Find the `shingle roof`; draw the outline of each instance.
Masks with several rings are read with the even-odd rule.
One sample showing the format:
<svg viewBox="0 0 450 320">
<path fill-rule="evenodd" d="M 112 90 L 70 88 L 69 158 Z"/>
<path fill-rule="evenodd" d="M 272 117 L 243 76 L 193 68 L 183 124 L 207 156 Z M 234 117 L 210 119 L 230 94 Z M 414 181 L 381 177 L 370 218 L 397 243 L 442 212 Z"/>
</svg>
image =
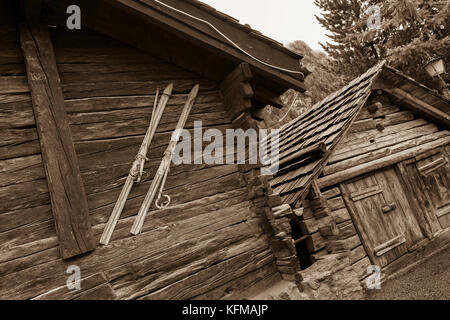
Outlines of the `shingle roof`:
<svg viewBox="0 0 450 320">
<path fill-rule="evenodd" d="M 275 192 L 280 194 L 284 203 L 292 204 L 300 198 L 308 188 L 310 184 L 320 172 L 324 163 L 366 102 L 371 92 L 372 84 L 386 63 L 382 62 L 351 82 L 346 86 L 330 95 L 297 118 L 286 124 L 280 128 L 280 138 L 279 142 L 280 150 L 279 158 L 280 164 L 278 173 L 273 178 L 270 183 Z M 328 150 L 320 156 L 304 154 L 296 159 L 295 154 L 304 149 L 324 142 Z"/>
</svg>

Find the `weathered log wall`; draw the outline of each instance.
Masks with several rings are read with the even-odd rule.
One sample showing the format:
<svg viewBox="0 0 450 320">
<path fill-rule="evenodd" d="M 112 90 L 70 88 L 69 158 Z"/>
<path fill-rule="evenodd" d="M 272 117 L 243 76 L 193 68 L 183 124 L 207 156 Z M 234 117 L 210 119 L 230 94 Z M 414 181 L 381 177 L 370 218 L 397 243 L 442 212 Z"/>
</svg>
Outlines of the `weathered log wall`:
<svg viewBox="0 0 450 320">
<path fill-rule="evenodd" d="M 328 163 L 323 172 L 323 177 L 318 180 L 319 186 L 323 187 L 332 185 L 373 170 L 411 158 L 418 154 L 450 144 L 450 134 L 448 130 L 441 130 L 434 124 L 417 117 L 409 110 L 401 109 L 396 105 L 392 104 L 386 93 L 382 93 L 371 100 L 365 105 L 350 129 L 337 148 L 330 157 Z"/>
<path fill-rule="evenodd" d="M 148 154 L 150 159 L 145 168 L 147 172 L 142 183 L 133 188 L 110 244 L 91 253 L 68 261 L 61 260 L 34 120 L 23 60 L 19 47 L 16 23 L 9 23 L 10 32 L 1 32 L 0 36 L 12 39 L 0 57 L 0 103 L 1 121 L 0 170 L 0 298 L 12 299 L 49 298 L 82 299 L 88 298 L 155 299 L 207 299 L 241 298 L 252 285 L 279 279 L 274 257 L 261 227 L 261 218 L 255 212 L 237 165 L 190 165 L 172 166 L 165 190 L 173 198 L 169 209 L 150 212 L 141 235 L 131 237 L 129 232 L 133 219 L 147 191 L 179 116 L 188 92 L 196 82 L 202 88 L 185 127 L 192 129 L 194 120 L 203 120 L 203 128 L 216 128 L 222 131 L 233 127 L 221 99 L 216 83 L 202 79 L 173 65 L 86 30 L 71 32 L 55 28 L 52 34 L 68 117 L 87 197 L 94 235 L 97 242 L 117 198 L 149 124 L 155 91 L 173 81 L 175 94 L 169 102 Z M 67 267 L 75 264 L 81 268 L 81 292 L 66 289 Z"/>
<path fill-rule="evenodd" d="M 447 227 L 446 217 L 447 213 L 445 203 L 449 201 L 449 191 L 450 181 L 447 177 L 449 173 L 448 157 L 446 150 L 450 142 L 450 133 L 400 107 L 395 105 L 387 94 L 380 91 L 367 102 L 348 132 L 331 156 L 322 176 L 318 182 L 328 200 L 331 210 L 331 214 L 334 218 L 340 231 L 346 233 L 345 247 L 354 269 L 361 280 L 368 276 L 366 269 L 371 263 L 357 232 L 342 196 L 340 188 L 336 185 L 351 178 L 389 166 L 394 164 L 395 172 L 402 184 L 410 202 L 404 205 L 409 205 L 414 215 L 413 219 L 417 219 L 424 235 L 430 239 L 443 228 Z M 431 163 L 430 170 L 436 169 L 435 175 L 426 176 L 420 175 L 416 167 L 425 166 Z M 305 220 L 306 231 L 313 235 L 317 228 L 317 223 L 309 223 Z M 327 243 L 327 248 L 317 252 L 312 256 L 320 255 L 337 247 L 331 243 Z M 433 199 L 441 209 L 440 226 L 436 216 L 438 211 L 433 206 Z M 324 239 L 317 239 L 317 249 L 323 246 Z M 308 215 L 308 206 L 306 201 L 305 206 L 306 217 Z M 422 179 L 428 179 L 428 185 L 424 185 Z M 423 241 L 418 245 L 423 246 L 427 241 Z M 368 168 L 361 168 L 364 164 Z M 368 166 L 373 163 L 372 169 Z M 389 157 L 389 162 L 384 162 Z M 391 268 L 387 265 L 386 270 Z"/>
</svg>

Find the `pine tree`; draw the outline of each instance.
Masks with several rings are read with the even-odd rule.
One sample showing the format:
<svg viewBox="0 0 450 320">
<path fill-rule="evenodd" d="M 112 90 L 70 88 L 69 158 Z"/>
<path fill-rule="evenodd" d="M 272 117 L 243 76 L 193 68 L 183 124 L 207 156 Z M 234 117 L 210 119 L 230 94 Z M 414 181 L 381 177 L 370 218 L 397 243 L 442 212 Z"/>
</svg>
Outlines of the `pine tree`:
<svg viewBox="0 0 450 320">
<path fill-rule="evenodd" d="M 399 69 L 410 76 L 432 87 L 437 88 L 436 82 L 424 72 L 423 67 L 428 60 L 435 57 L 442 57 L 448 64 L 450 57 L 450 39 L 448 29 L 450 17 L 450 1 L 442 0 L 315 0 L 315 4 L 323 11 L 322 17 L 316 17 L 320 24 L 330 32 L 330 37 L 333 43 L 322 44 L 323 48 L 335 62 L 334 66 L 336 71 L 349 79 L 357 76 L 380 61 L 386 59 L 391 66 Z M 369 28 L 368 21 L 373 13 L 368 9 L 376 5 L 380 10 L 380 25 L 376 28 Z"/>
</svg>

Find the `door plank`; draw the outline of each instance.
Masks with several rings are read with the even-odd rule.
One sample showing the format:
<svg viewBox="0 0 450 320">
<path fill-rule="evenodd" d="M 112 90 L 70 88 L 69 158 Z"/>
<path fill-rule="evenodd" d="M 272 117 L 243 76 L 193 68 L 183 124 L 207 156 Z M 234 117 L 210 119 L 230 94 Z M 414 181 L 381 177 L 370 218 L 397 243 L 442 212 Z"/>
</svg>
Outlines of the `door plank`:
<svg viewBox="0 0 450 320">
<path fill-rule="evenodd" d="M 406 237 L 405 239 L 404 235 L 400 235 L 396 237 L 374 248 L 375 255 L 378 257 L 392 250 L 397 247 L 406 242 Z"/>
<path fill-rule="evenodd" d="M 398 230 L 404 234 L 406 238 L 406 244 L 408 248 L 413 246 L 424 238 L 424 236 L 419 226 L 419 224 L 409 202 L 401 185 L 398 176 L 393 168 L 389 168 L 380 172 L 380 182 L 385 190 L 386 204 L 395 203 L 397 206 L 397 210 L 388 213 L 393 219 L 393 223 L 398 225 Z"/>
<path fill-rule="evenodd" d="M 66 259 L 93 250 L 95 246 L 89 221 L 88 205 L 76 155 L 64 107 L 64 101 L 54 55 L 53 48 L 49 35 L 47 26 L 43 24 L 27 24 L 23 23 L 20 27 L 20 38 L 22 49 L 25 59 L 29 86 L 31 90 L 32 102 L 42 154 L 51 200 L 53 213 L 60 245 L 61 256 Z"/>
</svg>

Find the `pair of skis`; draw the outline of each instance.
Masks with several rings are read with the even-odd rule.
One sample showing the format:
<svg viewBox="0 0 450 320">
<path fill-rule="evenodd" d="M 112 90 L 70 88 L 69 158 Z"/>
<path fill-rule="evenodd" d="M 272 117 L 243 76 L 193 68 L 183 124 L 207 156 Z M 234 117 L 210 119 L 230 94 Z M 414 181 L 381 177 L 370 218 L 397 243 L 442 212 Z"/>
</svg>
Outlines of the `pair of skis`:
<svg viewBox="0 0 450 320">
<path fill-rule="evenodd" d="M 148 160 L 146 156 L 149 146 L 153 138 L 167 104 L 172 94 L 173 85 L 171 82 L 164 91 L 160 100 L 157 103 L 159 92 L 158 90 L 155 99 L 150 124 L 135 160 L 110 217 L 106 225 L 100 240 L 100 244 L 107 245 L 110 241 L 111 237 L 119 219 L 127 199 L 134 183 L 141 181 L 145 160 Z M 185 126 L 186 122 L 199 91 L 199 85 L 195 85 L 191 91 L 186 101 L 181 115 L 172 136 L 163 158 L 139 211 L 131 229 L 131 233 L 135 235 L 141 232 L 148 211 L 159 189 L 159 193 L 156 202 L 156 206 L 161 209 L 167 207 L 170 203 L 170 197 L 166 195 L 167 201 L 161 204 L 159 203 L 175 149 L 180 137 L 181 132 Z"/>
</svg>

